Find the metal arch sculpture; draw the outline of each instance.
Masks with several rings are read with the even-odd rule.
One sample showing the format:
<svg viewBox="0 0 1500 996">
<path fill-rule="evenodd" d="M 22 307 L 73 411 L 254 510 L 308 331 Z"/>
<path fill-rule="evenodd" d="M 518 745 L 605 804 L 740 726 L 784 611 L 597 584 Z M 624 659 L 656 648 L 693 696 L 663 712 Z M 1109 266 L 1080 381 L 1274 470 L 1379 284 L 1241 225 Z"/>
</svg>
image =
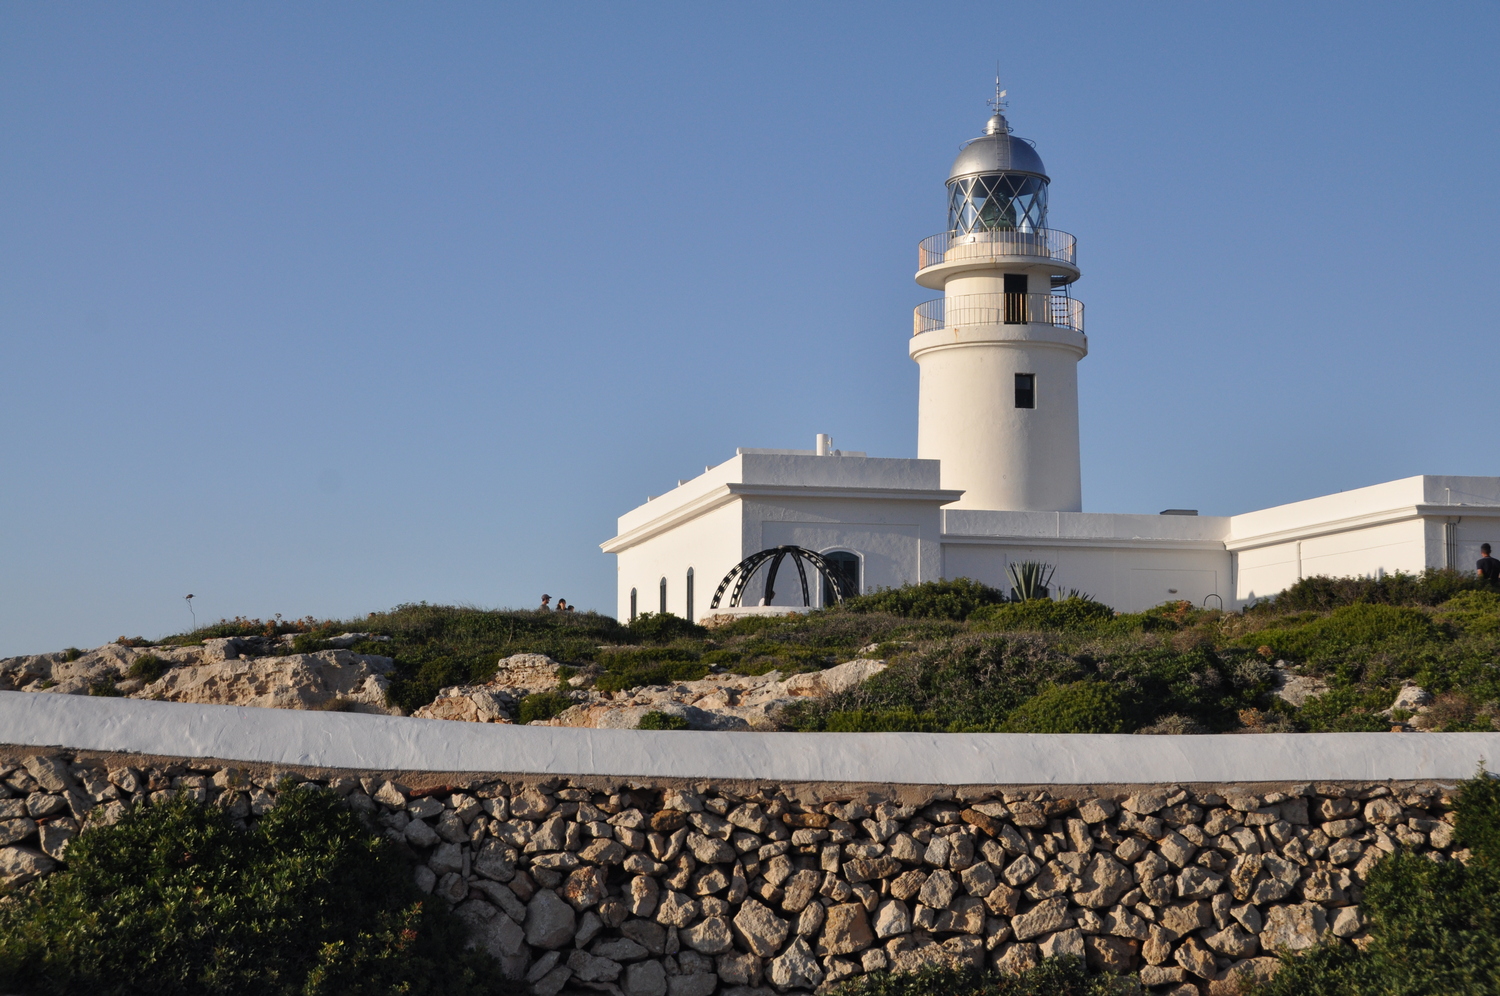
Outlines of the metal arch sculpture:
<svg viewBox="0 0 1500 996">
<path fill-rule="evenodd" d="M 761 565 L 770 562 L 766 578 L 764 599 L 768 605 L 775 596 L 775 580 L 783 560 L 789 557 L 796 567 L 800 582 L 804 607 L 810 607 L 811 603 L 805 561 L 828 583 L 834 594 L 836 603 L 857 593 L 847 590 L 845 581 L 826 559 L 818 553 L 793 545 L 784 545 L 758 552 L 744 559 L 727 573 L 714 595 L 710 608 L 717 609 L 725 592 L 733 585 L 729 608 L 740 607 L 744 591 L 753 575 Z"/>
</svg>

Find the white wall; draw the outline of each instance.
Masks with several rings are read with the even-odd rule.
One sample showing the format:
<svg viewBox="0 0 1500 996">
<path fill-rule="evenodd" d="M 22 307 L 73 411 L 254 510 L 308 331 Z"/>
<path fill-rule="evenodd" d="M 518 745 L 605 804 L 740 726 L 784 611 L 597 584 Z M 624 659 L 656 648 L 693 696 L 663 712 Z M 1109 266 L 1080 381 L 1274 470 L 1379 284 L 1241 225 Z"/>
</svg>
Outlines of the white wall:
<svg viewBox="0 0 1500 996">
<path fill-rule="evenodd" d="M 638 608 L 640 612 L 657 612 L 659 605 L 659 581 L 664 575 L 668 581 L 668 612 L 687 618 L 685 577 L 688 567 L 694 568 L 694 616 L 700 618 L 706 613 L 716 587 L 728 571 L 746 555 L 740 544 L 742 510 L 737 499 L 689 519 L 643 543 L 631 546 L 618 554 L 617 619 L 629 620 L 629 592 L 634 586 L 639 592 Z"/>
</svg>

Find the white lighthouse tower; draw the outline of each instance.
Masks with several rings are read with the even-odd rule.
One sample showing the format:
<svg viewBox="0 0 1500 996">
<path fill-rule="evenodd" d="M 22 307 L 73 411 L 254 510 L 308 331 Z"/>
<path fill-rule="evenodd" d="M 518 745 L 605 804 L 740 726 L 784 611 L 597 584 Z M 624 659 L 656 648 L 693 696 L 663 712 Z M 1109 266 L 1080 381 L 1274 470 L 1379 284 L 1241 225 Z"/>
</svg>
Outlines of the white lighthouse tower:
<svg viewBox="0 0 1500 996">
<path fill-rule="evenodd" d="M 909 352 L 920 368 L 918 458 L 941 460 L 942 487 L 965 491 L 962 500 L 949 507 L 1000 510 L 1081 511 L 1077 362 L 1087 354 L 1082 304 L 1069 296 L 1068 286 L 1079 277 L 1074 236 L 1047 228 L 1048 174 L 1031 143 L 1013 135 L 1004 113 L 1004 93 L 999 87 L 984 135 L 963 146 L 948 179 L 948 230 L 921 242 L 917 283 L 945 295 L 916 308 Z"/>
</svg>

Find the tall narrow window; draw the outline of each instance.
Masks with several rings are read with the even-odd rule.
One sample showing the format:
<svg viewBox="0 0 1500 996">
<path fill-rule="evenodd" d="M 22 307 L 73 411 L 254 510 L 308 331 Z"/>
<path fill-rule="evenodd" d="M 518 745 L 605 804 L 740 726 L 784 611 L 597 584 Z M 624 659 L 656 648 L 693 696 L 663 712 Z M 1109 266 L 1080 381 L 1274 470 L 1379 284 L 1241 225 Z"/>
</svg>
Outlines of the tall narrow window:
<svg viewBox="0 0 1500 996">
<path fill-rule="evenodd" d="M 1029 321 L 1027 302 L 1028 279 L 1026 274 L 1004 274 L 1004 286 L 1005 324 L 1023 324 Z"/>
<path fill-rule="evenodd" d="M 664 615 L 667 611 L 667 581 L 665 577 L 662 577 L 659 584 L 659 612 Z"/>
<path fill-rule="evenodd" d="M 685 584 L 685 595 L 686 617 L 690 622 L 694 620 L 694 571 L 691 567 L 687 569 Z"/>
<path fill-rule="evenodd" d="M 630 592 L 629 611 L 629 620 L 633 623 L 636 619 L 638 614 L 637 609 L 637 597 L 638 599 L 637 589 L 632 588 Z"/>
<path fill-rule="evenodd" d="M 1015 377 L 1015 407 L 1022 409 L 1034 409 L 1036 406 L 1035 375 L 1027 373 L 1017 373 Z"/>
<path fill-rule="evenodd" d="M 842 593 L 847 596 L 857 595 L 860 591 L 859 576 L 859 558 L 857 554 L 845 551 L 836 551 L 823 554 L 833 574 L 833 579 L 825 578 L 823 586 L 823 603 L 825 607 L 833 605 L 839 600 L 833 588 L 833 581 L 836 580 Z"/>
</svg>

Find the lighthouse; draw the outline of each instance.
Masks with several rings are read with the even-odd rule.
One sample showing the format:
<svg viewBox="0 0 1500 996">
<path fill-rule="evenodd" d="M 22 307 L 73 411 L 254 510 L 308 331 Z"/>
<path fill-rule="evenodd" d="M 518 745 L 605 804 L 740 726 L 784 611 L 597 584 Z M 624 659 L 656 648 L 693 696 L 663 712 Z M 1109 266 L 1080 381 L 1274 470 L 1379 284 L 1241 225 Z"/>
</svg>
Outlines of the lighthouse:
<svg viewBox="0 0 1500 996">
<path fill-rule="evenodd" d="M 940 460 L 942 487 L 965 492 L 952 509 L 1082 511 L 1076 364 L 1087 354 L 1082 303 L 1071 297 L 1070 285 L 1079 278 L 1074 236 L 1048 227 L 1049 176 L 1032 143 L 1013 134 L 1004 112 L 1004 91 L 998 89 L 984 134 L 963 146 L 947 178 L 948 230 L 921 241 L 916 283 L 944 294 L 915 308 L 909 352 L 920 368 L 918 458 Z"/>
</svg>

